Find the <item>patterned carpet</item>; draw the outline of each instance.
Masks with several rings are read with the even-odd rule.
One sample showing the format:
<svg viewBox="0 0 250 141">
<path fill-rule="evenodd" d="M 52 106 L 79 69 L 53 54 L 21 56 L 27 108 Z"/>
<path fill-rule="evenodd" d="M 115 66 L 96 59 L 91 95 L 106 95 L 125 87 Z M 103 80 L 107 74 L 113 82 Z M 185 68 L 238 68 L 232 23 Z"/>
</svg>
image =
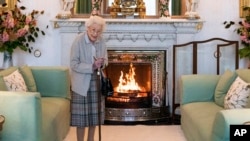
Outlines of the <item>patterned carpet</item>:
<svg viewBox="0 0 250 141">
<path fill-rule="evenodd" d="M 186 141 L 180 126 L 178 125 L 104 125 L 101 127 L 102 131 L 102 141 Z M 72 127 L 71 127 L 69 132 L 67 136 L 64 141 L 77 141 L 76 138 L 76 129 Z M 98 129 L 97 127 L 95 134 L 95 141 L 98 141 Z M 83 141 L 86 141 L 86 137 L 85 140 Z"/>
</svg>

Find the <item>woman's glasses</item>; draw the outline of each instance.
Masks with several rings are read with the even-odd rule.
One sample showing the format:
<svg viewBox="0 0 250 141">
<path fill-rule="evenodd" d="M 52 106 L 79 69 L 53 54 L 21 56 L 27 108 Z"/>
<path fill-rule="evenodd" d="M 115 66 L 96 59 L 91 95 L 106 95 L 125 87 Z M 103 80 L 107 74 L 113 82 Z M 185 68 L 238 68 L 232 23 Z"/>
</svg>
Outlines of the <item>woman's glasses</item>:
<svg viewBox="0 0 250 141">
<path fill-rule="evenodd" d="M 91 34 L 95 34 L 98 35 L 102 34 L 102 31 L 96 29 L 91 27 L 89 27 L 89 31 Z"/>
</svg>

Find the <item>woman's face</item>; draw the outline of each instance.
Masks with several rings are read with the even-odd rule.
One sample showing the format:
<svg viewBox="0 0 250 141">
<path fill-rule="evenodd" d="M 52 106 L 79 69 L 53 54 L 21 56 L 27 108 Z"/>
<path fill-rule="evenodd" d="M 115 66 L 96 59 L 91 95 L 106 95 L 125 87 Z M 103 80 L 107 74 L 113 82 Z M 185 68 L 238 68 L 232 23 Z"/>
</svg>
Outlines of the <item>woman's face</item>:
<svg viewBox="0 0 250 141">
<path fill-rule="evenodd" d="M 87 30 L 87 34 L 91 42 L 93 42 L 97 41 L 97 40 L 100 36 L 102 33 L 102 26 L 97 24 L 92 24 L 94 25 L 89 26 Z"/>
</svg>

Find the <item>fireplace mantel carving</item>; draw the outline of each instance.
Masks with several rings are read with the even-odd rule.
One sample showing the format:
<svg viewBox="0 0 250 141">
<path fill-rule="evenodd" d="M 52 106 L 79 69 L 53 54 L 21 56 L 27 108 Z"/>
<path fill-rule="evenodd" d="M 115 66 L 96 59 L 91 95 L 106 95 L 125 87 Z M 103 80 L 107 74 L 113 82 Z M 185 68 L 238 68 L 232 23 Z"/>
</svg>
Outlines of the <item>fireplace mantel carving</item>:
<svg viewBox="0 0 250 141">
<path fill-rule="evenodd" d="M 197 32 L 202 29 L 202 26 L 204 21 L 200 20 L 196 20 L 178 19 L 167 19 L 162 18 L 158 19 L 105 19 L 107 24 L 107 27 L 111 26 L 120 25 L 118 26 L 141 25 L 165 25 L 172 26 L 175 28 L 187 29 L 192 29 L 193 31 L 189 30 L 192 32 Z M 75 30 L 78 31 L 84 30 L 84 24 L 87 19 L 83 19 L 73 18 L 72 19 L 68 19 L 64 20 L 58 19 L 52 20 L 53 24 L 54 24 L 54 28 L 62 28 L 62 32 L 66 30 L 70 27 L 75 27 Z"/>
<path fill-rule="evenodd" d="M 202 29 L 203 24 L 203 20 L 197 20 L 175 19 L 167 19 L 161 18 L 159 19 L 105 19 L 107 24 L 106 29 L 104 36 L 107 41 L 107 45 L 111 42 L 109 47 L 117 46 L 113 44 L 114 39 L 119 45 L 121 41 L 122 42 L 126 41 L 130 44 L 134 45 L 133 43 L 137 42 L 141 44 L 148 44 L 148 43 L 156 40 L 162 43 L 167 42 L 170 40 L 175 42 L 177 40 L 178 42 L 182 40 L 187 41 L 191 40 L 184 40 L 188 37 L 184 37 L 184 39 L 180 39 L 181 35 L 194 34 L 198 32 Z M 59 28 L 61 33 L 79 33 L 85 31 L 85 23 L 86 19 L 71 18 L 73 19 L 62 20 L 58 19 L 52 20 L 54 28 Z"/>
</svg>

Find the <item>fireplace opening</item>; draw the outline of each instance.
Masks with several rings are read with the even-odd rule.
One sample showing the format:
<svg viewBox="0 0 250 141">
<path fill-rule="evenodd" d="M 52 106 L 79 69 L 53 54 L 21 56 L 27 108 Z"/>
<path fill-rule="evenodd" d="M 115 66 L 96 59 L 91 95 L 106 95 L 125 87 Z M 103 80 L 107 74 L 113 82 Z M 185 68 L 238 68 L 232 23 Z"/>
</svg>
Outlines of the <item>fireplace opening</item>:
<svg viewBox="0 0 250 141">
<path fill-rule="evenodd" d="M 116 51 L 108 50 L 108 60 L 109 64 L 106 68 L 105 71 L 107 75 L 110 79 L 114 88 L 114 94 L 111 96 L 105 98 L 105 120 L 112 121 L 141 121 L 157 119 L 164 118 L 169 115 L 168 110 L 166 107 L 166 50 L 151 50 L 147 51 L 135 50 L 122 50 Z"/>
<path fill-rule="evenodd" d="M 152 97 L 151 93 L 152 89 L 151 82 L 152 84 L 152 65 L 151 63 L 123 62 L 119 62 L 117 63 L 110 63 L 106 70 L 114 88 L 114 95 L 106 98 L 106 107 L 121 108 L 147 108 L 151 107 L 151 101 Z"/>
</svg>

